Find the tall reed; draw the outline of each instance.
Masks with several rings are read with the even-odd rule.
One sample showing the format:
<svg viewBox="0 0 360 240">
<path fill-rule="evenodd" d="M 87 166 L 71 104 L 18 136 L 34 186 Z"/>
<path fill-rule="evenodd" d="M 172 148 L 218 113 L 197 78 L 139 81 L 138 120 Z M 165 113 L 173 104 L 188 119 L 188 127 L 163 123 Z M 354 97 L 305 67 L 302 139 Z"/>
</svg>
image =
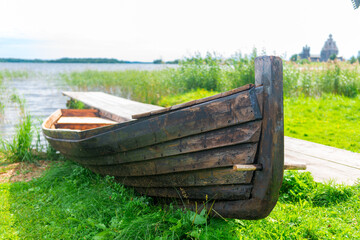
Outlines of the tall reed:
<svg viewBox="0 0 360 240">
<path fill-rule="evenodd" d="M 257 54 L 255 49 L 254 52 L 249 56 L 238 53 L 229 58 L 224 58 L 218 55 L 209 53 L 203 57 L 199 54 L 182 60 L 177 68 L 152 71 L 145 71 L 131 70 L 110 72 L 104 71 L 94 71 L 74 72 L 66 74 L 62 74 L 62 78 L 74 89 L 89 90 L 99 90 L 107 92 L 147 103 L 157 104 L 162 97 L 190 92 L 199 89 L 222 92 L 250 83 L 254 83 L 255 79 L 254 60 Z M 352 64 L 344 62 L 335 62 L 300 64 L 284 61 L 284 92 L 285 96 L 296 96 L 300 95 L 309 96 L 318 96 L 329 93 L 351 97 L 358 95 L 360 91 L 360 83 L 359 64 Z"/>
<path fill-rule="evenodd" d="M 32 124 L 31 116 L 26 113 L 19 123 L 16 128 L 16 133 L 12 141 L 8 141 L 2 140 L 2 146 L 0 149 L 6 156 L 9 161 L 14 162 L 34 161 L 34 157 L 32 149 L 33 133 L 34 135 Z"/>
</svg>

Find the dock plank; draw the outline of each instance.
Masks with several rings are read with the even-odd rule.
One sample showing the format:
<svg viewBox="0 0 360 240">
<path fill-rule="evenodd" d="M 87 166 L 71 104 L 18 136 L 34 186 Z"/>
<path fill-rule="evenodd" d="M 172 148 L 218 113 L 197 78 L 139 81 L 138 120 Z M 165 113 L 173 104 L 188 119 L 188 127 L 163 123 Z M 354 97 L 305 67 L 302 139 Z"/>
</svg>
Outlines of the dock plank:
<svg viewBox="0 0 360 240">
<path fill-rule="evenodd" d="M 164 108 L 159 106 L 148 104 L 142 103 L 119 97 L 108 94 L 101 92 L 66 92 L 68 91 L 62 93 L 64 95 L 84 103 L 84 104 L 96 109 L 102 110 L 111 114 L 127 120 L 133 120 L 132 115 L 136 115 L 141 113 L 160 110 Z"/>
<path fill-rule="evenodd" d="M 320 182 L 333 180 L 337 183 L 354 184 L 360 177 L 360 153 L 356 153 L 316 143 L 289 137 L 285 137 L 285 163 L 303 163 L 307 165 L 307 171 L 311 172 L 315 181 L 320 181 Z"/>
</svg>

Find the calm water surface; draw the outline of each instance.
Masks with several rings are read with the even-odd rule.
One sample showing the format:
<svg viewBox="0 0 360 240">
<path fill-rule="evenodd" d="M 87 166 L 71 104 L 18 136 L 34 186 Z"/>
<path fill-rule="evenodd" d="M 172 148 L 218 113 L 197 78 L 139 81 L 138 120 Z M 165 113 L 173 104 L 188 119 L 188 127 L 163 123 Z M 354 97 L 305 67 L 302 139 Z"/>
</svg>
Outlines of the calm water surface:
<svg viewBox="0 0 360 240">
<path fill-rule="evenodd" d="M 61 81 L 59 77 L 59 73 L 63 73 L 77 71 L 93 70 L 104 71 L 116 71 L 132 69 L 139 70 L 156 70 L 168 67 L 176 67 L 176 65 L 135 64 L 71 64 L 49 63 L 0 63 L 0 71 L 6 70 L 13 71 L 26 71 L 30 73 L 28 78 L 15 78 L 5 80 L 3 84 L 5 89 L 1 91 L 1 97 L 5 103 L 4 113 L 0 117 L 0 138 L 10 140 L 15 132 L 15 127 L 21 117 L 21 112 L 18 106 L 10 101 L 11 94 L 15 93 L 26 100 L 25 109 L 33 117 L 33 121 L 39 129 L 43 120 L 59 108 L 66 108 L 66 102 L 68 98 L 63 96 L 61 92 L 71 90 L 66 84 Z"/>
</svg>

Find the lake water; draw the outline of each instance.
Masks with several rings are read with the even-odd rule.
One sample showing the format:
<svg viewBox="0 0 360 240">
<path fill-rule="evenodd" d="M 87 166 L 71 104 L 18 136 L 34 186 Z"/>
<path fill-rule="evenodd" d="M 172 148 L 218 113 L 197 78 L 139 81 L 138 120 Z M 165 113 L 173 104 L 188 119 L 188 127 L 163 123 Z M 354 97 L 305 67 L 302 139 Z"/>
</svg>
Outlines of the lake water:
<svg viewBox="0 0 360 240">
<path fill-rule="evenodd" d="M 6 79 L 3 84 L 4 88 L 1 92 L 1 96 L 0 100 L 5 103 L 4 113 L 0 117 L 0 137 L 6 140 L 10 140 L 15 132 L 15 126 L 19 123 L 21 116 L 21 112 L 18 106 L 10 101 L 11 94 L 15 93 L 26 101 L 25 110 L 33 117 L 33 121 L 39 130 L 43 120 L 59 108 L 66 108 L 66 102 L 68 98 L 63 96 L 61 92 L 70 90 L 68 86 L 61 81 L 59 77 L 59 73 L 90 70 L 107 71 L 118 71 L 131 69 L 140 70 L 157 70 L 169 67 L 175 67 L 178 65 L 140 64 L 71 64 L 49 63 L 0 63 L 0 71 L 8 70 L 11 71 L 26 71 L 30 73 L 28 78 L 18 78 Z"/>
</svg>

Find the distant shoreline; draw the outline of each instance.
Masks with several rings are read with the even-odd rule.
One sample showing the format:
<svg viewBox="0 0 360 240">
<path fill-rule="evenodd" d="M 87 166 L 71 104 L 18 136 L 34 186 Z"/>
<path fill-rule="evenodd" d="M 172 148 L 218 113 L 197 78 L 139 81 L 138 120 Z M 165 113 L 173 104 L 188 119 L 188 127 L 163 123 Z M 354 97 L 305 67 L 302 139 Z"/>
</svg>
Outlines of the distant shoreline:
<svg viewBox="0 0 360 240">
<path fill-rule="evenodd" d="M 178 64 L 177 60 L 173 61 L 163 62 L 164 61 L 154 60 L 153 62 L 131 61 L 121 60 L 110 58 L 63 58 L 50 60 L 38 59 L 32 59 L 10 58 L 0 58 L 0 63 L 68 63 L 75 63 L 80 64 L 78 63 L 100 64 Z"/>
</svg>

